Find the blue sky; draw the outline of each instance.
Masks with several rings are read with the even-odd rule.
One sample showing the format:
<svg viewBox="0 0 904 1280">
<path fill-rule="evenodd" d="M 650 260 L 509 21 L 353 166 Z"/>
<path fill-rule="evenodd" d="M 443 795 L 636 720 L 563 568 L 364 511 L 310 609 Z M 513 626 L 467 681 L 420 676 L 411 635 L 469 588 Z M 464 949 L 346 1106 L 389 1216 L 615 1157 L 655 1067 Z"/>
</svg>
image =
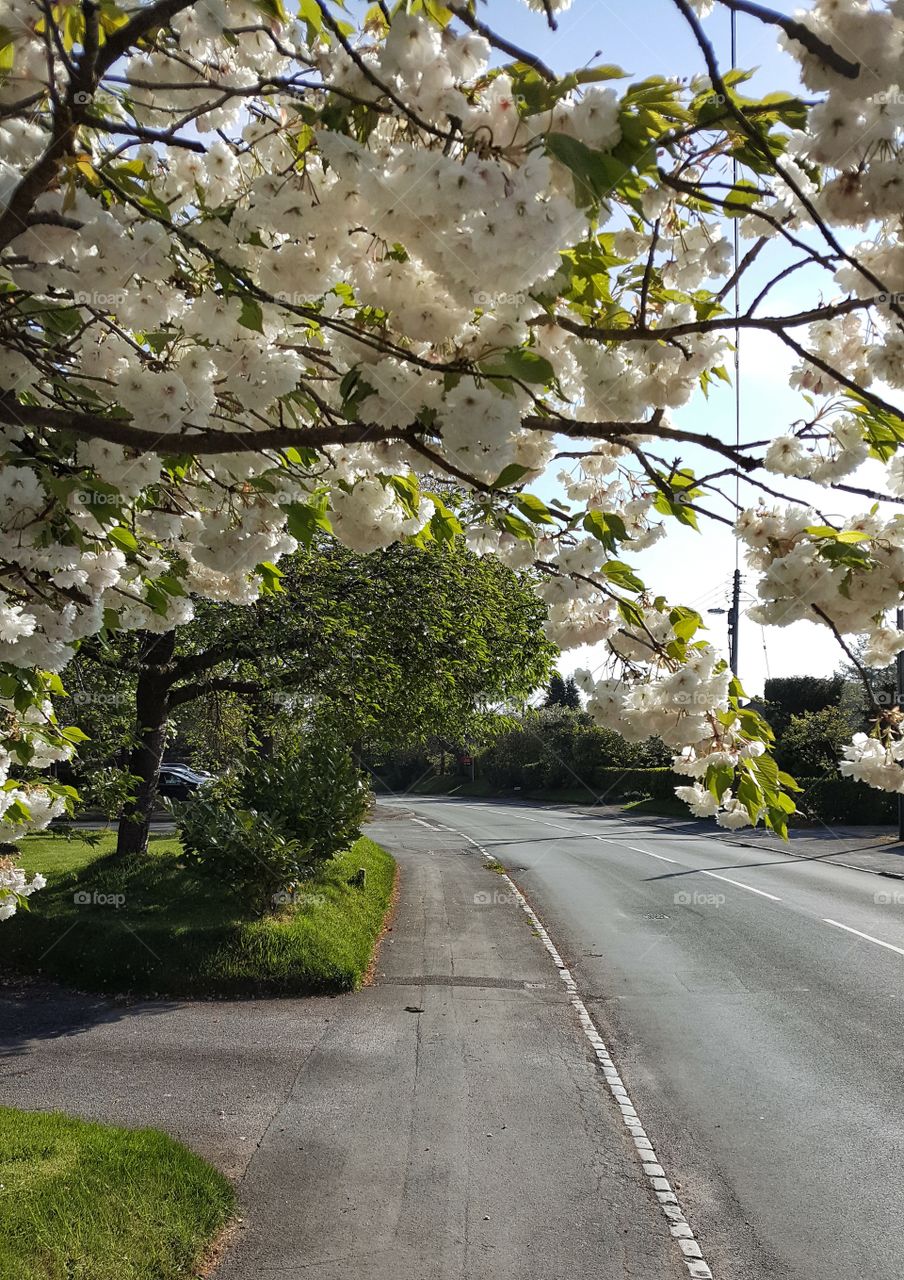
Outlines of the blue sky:
<svg viewBox="0 0 904 1280">
<path fill-rule="evenodd" d="M 633 0 L 629 3 L 577 0 L 572 9 L 559 16 L 559 31 L 550 33 L 543 17 L 528 10 L 520 0 L 493 0 L 479 12 L 492 26 L 526 48 L 541 54 L 554 69 L 562 72 L 590 62 L 616 63 L 638 80 L 653 73 L 674 76 L 699 74 L 705 70 L 699 51 L 678 10 L 667 0 Z M 656 591 L 701 610 L 725 606 L 735 559 L 734 540 L 728 532 L 710 522 L 704 536 L 676 526 L 666 541 L 635 559 L 643 578 Z M 741 341 L 741 439 L 761 438 L 785 430 L 804 408 L 798 394 L 789 390 L 790 353 L 769 334 L 749 333 Z M 836 643 L 824 628 L 805 623 L 765 630 L 742 617 L 740 649 L 741 678 L 750 693 L 760 692 L 766 675 L 821 674 L 834 670 L 842 659 Z M 740 15 L 738 21 L 738 65 L 756 71 L 751 91 L 797 90 L 796 64 L 777 47 L 777 31 Z M 701 396 L 674 417 L 683 427 L 711 431 L 729 440 L 734 438 L 734 395 L 731 389 L 713 391 L 708 402 Z M 717 48 L 724 68 L 730 65 L 730 28 L 728 14 L 720 10 L 705 21 L 707 33 Z M 807 272 L 774 292 L 773 311 L 801 305 L 807 298 Z M 591 651 L 579 650 L 563 655 L 562 670 L 595 663 Z M 708 617 L 715 642 L 725 644 L 725 617 Z M 756 586 L 752 573 L 744 576 L 748 602 Z M 853 510 L 829 496 L 822 508 Z M 757 290 L 767 277 L 751 275 L 749 288 Z M 776 2 L 773 8 L 790 14 L 797 5 Z M 750 489 L 742 501 L 755 501 Z"/>
</svg>

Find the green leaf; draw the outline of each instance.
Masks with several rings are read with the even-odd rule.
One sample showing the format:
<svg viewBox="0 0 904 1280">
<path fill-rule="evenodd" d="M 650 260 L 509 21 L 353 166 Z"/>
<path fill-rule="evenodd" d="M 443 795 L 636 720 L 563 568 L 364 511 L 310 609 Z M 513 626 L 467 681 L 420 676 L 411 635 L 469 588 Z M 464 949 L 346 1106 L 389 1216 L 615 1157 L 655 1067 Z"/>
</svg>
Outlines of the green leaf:
<svg viewBox="0 0 904 1280">
<path fill-rule="evenodd" d="M 657 491 L 653 504 L 654 509 L 660 514 L 672 516 L 680 522 L 696 530 L 699 529 L 696 512 L 684 502 L 670 500 L 662 491 Z"/>
<path fill-rule="evenodd" d="M 674 632 L 677 638 L 686 642 L 690 640 L 703 623 L 701 615 L 694 610 L 679 605 L 670 611 L 669 618 Z"/>
<path fill-rule="evenodd" d="M 322 495 L 320 499 L 308 504 L 294 503 L 285 508 L 287 515 L 287 525 L 290 535 L 305 547 L 310 547 L 318 529 L 328 533 L 333 531 L 326 513 L 327 496 Z"/>
<path fill-rule="evenodd" d="M 511 463 L 503 469 L 503 470 L 493 483 L 491 487 L 496 489 L 509 487 L 516 483 L 529 473 L 530 468 L 517 463 Z"/>
<path fill-rule="evenodd" d="M 609 560 L 602 567 L 601 572 L 609 580 L 619 587 L 639 593 L 645 589 L 644 584 L 634 573 L 627 564 L 617 560 Z"/>
<path fill-rule="evenodd" d="M 731 765 L 722 763 L 708 766 L 705 777 L 705 784 L 708 790 L 720 801 L 734 780 L 734 769 Z"/>
<path fill-rule="evenodd" d="M 533 541 L 535 537 L 535 532 L 527 522 L 512 513 L 505 513 L 499 522 L 501 528 L 522 540 L 526 540 Z"/>
<path fill-rule="evenodd" d="M 752 822 L 756 822 L 763 804 L 763 796 L 760 788 L 754 780 L 748 775 L 744 773 L 738 783 L 736 791 L 736 797 L 745 808 Z"/>
<path fill-rule="evenodd" d="M 136 553 L 139 549 L 139 544 L 134 534 L 126 526 L 118 525 L 111 528 L 107 531 L 107 535 L 110 541 L 125 552 Z"/>
<path fill-rule="evenodd" d="M 412 474 L 408 476 L 391 476 L 389 483 L 397 495 L 409 518 L 415 518 L 419 512 L 420 498 L 419 483 L 417 477 Z"/>
<path fill-rule="evenodd" d="M 318 34 L 323 30 L 323 14 L 316 0 L 299 0 L 299 17 L 309 25 Z M 380 12 L 379 6 L 372 6 L 380 16 L 381 21 L 384 21 Z M 368 11 L 367 19 L 371 21 L 371 11 Z"/>
<path fill-rule="evenodd" d="M 524 493 L 514 497 L 514 503 L 525 517 L 532 522 L 542 524 L 556 524 L 545 503 L 533 494 Z"/>
<path fill-rule="evenodd" d="M 261 562 L 256 566 L 255 571 L 262 579 L 261 588 L 263 594 L 267 595 L 279 593 L 283 591 L 281 580 L 284 576 L 281 570 L 271 562 Z"/>
<path fill-rule="evenodd" d="M 619 599 L 615 604 L 620 615 L 628 625 L 640 629 L 644 623 L 644 614 L 642 609 L 635 602 L 623 599 Z"/>
<path fill-rule="evenodd" d="M 239 319 L 239 323 L 245 327 L 259 333 L 263 333 L 263 312 L 261 304 L 255 299 L 243 296 Z"/>
<path fill-rule="evenodd" d="M 586 513 L 582 522 L 582 528 L 600 541 L 608 551 L 614 551 L 618 541 L 625 540 L 628 536 L 622 517 L 615 513 L 608 513 L 597 510 L 591 510 Z"/>
<path fill-rule="evenodd" d="M 89 736 L 80 728 L 76 726 L 67 726 L 60 731 L 63 738 L 68 742 L 75 744 L 90 741 Z"/>
<path fill-rule="evenodd" d="M 554 368 L 546 358 L 527 348 L 514 348 L 504 353 L 501 359 L 491 365 L 481 365 L 481 371 L 487 376 L 497 378 L 513 378 L 529 384 L 548 384 L 554 380 L 555 374 Z"/>
<path fill-rule="evenodd" d="M 435 494 L 429 494 L 430 499 L 434 502 L 436 509 L 430 521 L 430 528 L 437 541 L 448 543 L 452 542 L 463 530 L 462 524 L 454 514 Z"/>
<path fill-rule="evenodd" d="M 593 150 L 578 140 L 561 133 L 548 134 L 545 141 L 547 152 L 571 171 L 574 177 L 576 202 L 583 206 L 597 204 L 606 199 L 629 171 L 629 166 L 612 155 Z"/>
</svg>

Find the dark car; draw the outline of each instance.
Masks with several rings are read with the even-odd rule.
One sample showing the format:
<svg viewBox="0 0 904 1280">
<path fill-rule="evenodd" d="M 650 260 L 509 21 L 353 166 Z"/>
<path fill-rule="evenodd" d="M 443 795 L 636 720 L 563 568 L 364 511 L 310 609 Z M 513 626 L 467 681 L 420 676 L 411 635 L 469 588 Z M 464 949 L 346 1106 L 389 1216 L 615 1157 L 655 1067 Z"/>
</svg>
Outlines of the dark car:
<svg viewBox="0 0 904 1280">
<path fill-rule="evenodd" d="M 212 775 L 203 771 L 198 771 L 187 765 L 179 763 L 166 763 L 161 766 L 158 782 L 158 793 L 161 797 L 183 801 L 190 798 L 197 790 L 211 780 Z"/>
</svg>

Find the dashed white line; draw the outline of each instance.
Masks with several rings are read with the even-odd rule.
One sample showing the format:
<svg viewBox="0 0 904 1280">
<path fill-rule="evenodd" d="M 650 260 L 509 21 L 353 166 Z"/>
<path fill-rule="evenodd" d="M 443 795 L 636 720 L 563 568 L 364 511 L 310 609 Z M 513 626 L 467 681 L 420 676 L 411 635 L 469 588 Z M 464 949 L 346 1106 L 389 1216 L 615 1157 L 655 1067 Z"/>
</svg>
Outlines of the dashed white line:
<svg viewBox="0 0 904 1280">
<path fill-rule="evenodd" d="M 751 886 L 718 874 L 714 872 L 701 869 L 699 873 L 715 878 L 773 901 L 779 902 L 784 901 L 780 897 L 755 888 Z"/>
<path fill-rule="evenodd" d="M 899 947 L 836 921 L 827 918 L 823 918 L 823 922 L 848 932 L 898 954 L 904 956 L 904 948 Z"/>
<path fill-rule="evenodd" d="M 578 992 L 576 983 L 539 918 L 511 878 L 502 874 L 515 898 L 529 919 L 555 964 L 586 1037 L 593 1048 L 612 1096 L 619 1108 L 648 1180 L 668 1222 L 669 1231 L 680 1250 L 691 1280 L 712 1280 L 712 1273 L 664 1170 L 646 1133 L 611 1056 Z M 490 861 L 495 862 L 493 856 L 478 842 L 464 832 L 456 832 Z"/>
</svg>

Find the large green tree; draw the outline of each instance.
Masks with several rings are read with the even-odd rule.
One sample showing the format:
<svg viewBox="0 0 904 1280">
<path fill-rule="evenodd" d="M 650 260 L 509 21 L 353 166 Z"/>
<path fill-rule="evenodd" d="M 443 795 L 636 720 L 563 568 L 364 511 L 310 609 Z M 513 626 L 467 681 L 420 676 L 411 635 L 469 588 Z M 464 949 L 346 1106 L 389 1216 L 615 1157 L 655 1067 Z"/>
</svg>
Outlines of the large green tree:
<svg viewBox="0 0 904 1280">
<path fill-rule="evenodd" d="M 314 701 L 327 702 L 338 733 L 357 747 L 412 743 L 435 733 L 461 738 L 476 715 L 492 704 L 522 701 L 545 680 L 555 651 L 542 632 L 545 609 L 526 581 L 492 557 L 478 557 L 459 545 L 397 545 L 364 555 L 326 539 L 284 561 L 282 574 L 273 578 L 273 590 L 251 607 L 198 601 L 194 621 L 166 633 L 117 634 L 85 646 L 76 662 L 83 688 L 118 691 L 80 704 L 106 725 L 104 748 L 111 753 L 109 704 L 113 703 L 121 726 L 123 700 L 130 699 L 128 771 L 138 782 L 120 820 L 119 852 L 144 850 L 170 718 L 180 709 L 221 692 L 246 698 L 261 735 L 267 735 L 280 711 L 297 716 Z"/>
</svg>

